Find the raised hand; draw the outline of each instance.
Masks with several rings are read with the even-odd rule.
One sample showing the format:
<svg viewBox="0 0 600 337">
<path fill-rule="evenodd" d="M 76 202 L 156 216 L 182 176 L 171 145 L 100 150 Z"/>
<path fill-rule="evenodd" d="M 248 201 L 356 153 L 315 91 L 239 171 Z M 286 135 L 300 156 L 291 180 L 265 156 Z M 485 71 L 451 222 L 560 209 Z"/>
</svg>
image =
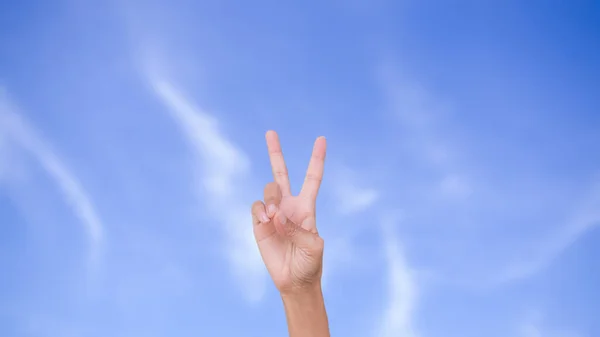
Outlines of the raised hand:
<svg viewBox="0 0 600 337">
<path fill-rule="evenodd" d="M 267 145 L 273 173 L 275 181 L 266 185 L 264 191 L 264 201 L 256 201 L 252 206 L 254 233 L 263 260 L 276 286 L 282 294 L 289 293 L 320 286 L 324 241 L 318 234 L 316 226 L 316 214 L 315 209 L 317 195 L 323 175 L 326 149 L 326 141 L 324 137 L 319 137 L 315 142 L 305 179 L 300 194 L 296 196 L 291 195 L 290 183 L 278 136 L 273 130 L 266 133 Z"/>
</svg>

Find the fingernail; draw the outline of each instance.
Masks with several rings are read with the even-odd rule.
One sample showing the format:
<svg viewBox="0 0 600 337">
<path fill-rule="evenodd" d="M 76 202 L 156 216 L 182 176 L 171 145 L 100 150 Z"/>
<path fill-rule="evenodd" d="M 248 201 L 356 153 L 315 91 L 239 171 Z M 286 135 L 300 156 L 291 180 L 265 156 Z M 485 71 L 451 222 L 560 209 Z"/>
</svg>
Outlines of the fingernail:
<svg viewBox="0 0 600 337">
<path fill-rule="evenodd" d="M 285 225 L 287 221 L 287 219 L 283 213 L 280 213 L 279 216 L 279 220 L 282 225 Z"/>
<path fill-rule="evenodd" d="M 272 204 L 268 206 L 268 211 L 269 217 L 270 217 L 274 216 L 277 211 L 277 207 L 273 204 Z"/>
<path fill-rule="evenodd" d="M 266 215 L 268 214 L 262 213 L 260 216 L 261 221 L 264 223 L 266 223 L 270 221 L 269 217 Z"/>
</svg>

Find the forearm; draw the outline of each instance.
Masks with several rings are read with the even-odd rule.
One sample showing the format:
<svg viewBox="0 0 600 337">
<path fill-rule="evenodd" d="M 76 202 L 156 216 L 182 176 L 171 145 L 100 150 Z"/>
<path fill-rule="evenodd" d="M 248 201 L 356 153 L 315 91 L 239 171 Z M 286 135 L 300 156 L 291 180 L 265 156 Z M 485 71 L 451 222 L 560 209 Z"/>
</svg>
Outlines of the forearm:
<svg viewBox="0 0 600 337">
<path fill-rule="evenodd" d="M 282 294 L 282 297 L 288 325 L 289 337 L 330 337 L 328 322 L 324 301 L 320 284 L 311 288 L 291 294 Z"/>
</svg>

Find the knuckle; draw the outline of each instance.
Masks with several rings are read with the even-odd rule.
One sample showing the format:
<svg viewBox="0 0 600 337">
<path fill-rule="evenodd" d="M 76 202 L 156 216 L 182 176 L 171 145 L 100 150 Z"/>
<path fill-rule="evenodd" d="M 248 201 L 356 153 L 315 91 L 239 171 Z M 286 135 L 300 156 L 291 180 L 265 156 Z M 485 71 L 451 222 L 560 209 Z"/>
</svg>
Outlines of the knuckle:
<svg viewBox="0 0 600 337">
<path fill-rule="evenodd" d="M 278 177 L 287 177 L 288 173 L 287 170 L 280 169 L 282 170 L 278 170 L 274 171 L 275 176 Z"/>
<path fill-rule="evenodd" d="M 264 190 L 265 194 L 273 194 L 278 190 L 278 186 L 276 182 L 270 182 L 265 185 Z"/>
<path fill-rule="evenodd" d="M 254 202 L 251 207 L 251 210 L 253 214 L 257 212 L 263 204 L 262 201 L 257 200 L 257 201 Z"/>
<path fill-rule="evenodd" d="M 265 186 L 264 191 L 264 197 L 265 201 L 276 201 L 281 198 L 281 192 L 279 186 L 276 182 L 270 182 Z"/>
<path fill-rule="evenodd" d="M 322 181 L 322 177 L 320 175 L 312 173 L 308 173 L 306 177 L 307 180 L 318 182 L 320 183 Z"/>
<path fill-rule="evenodd" d="M 324 250 L 324 246 L 325 242 L 324 242 L 323 238 L 318 235 L 315 235 L 313 240 L 313 247 L 316 253 L 321 255 Z"/>
</svg>

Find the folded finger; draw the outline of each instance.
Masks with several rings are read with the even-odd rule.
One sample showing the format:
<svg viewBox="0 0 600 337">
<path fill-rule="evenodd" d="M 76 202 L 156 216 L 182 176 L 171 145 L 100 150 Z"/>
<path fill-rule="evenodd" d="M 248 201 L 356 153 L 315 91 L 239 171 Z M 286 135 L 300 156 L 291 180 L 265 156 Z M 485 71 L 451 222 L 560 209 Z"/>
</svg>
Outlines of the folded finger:
<svg viewBox="0 0 600 337">
<path fill-rule="evenodd" d="M 254 224 L 257 225 L 260 223 L 266 223 L 270 221 L 269 217 L 267 215 L 264 203 L 261 201 L 255 201 L 252 206 L 251 210 Z"/>
<path fill-rule="evenodd" d="M 271 182 L 266 185 L 264 191 L 264 201 L 266 205 L 266 211 L 269 218 L 272 218 L 275 214 L 281 201 L 282 197 L 281 190 L 279 186 L 276 182 Z"/>
</svg>

